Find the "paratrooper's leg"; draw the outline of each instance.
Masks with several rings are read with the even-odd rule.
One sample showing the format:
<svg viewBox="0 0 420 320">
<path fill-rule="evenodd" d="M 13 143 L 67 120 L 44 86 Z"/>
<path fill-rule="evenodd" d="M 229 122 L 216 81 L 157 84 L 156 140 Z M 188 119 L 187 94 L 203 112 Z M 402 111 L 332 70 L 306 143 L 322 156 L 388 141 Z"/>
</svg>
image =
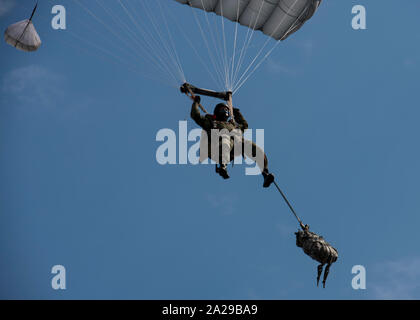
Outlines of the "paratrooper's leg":
<svg viewBox="0 0 420 320">
<path fill-rule="evenodd" d="M 268 167 L 268 160 L 266 155 L 263 149 L 258 146 L 253 142 L 249 140 L 244 139 L 244 143 L 243 148 L 244 155 L 256 162 L 258 167 L 261 171 L 261 173 L 264 178 L 264 182 L 263 187 L 268 188 L 274 180 L 274 176 L 269 172 Z"/>
<path fill-rule="evenodd" d="M 318 273 L 317 278 L 317 286 L 319 286 L 319 282 L 322 272 L 324 264 L 319 264 L 321 265 L 318 265 L 317 269 Z"/>
<path fill-rule="evenodd" d="M 211 147 L 211 151 L 212 159 L 220 165 L 218 167 L 216 163 L 216 172 L 225 179 L 229 179 L 229 175 L 227 171 L 227 164 L 231 161 L 230 156 L 232 146 L 233 148 L 230 136 L 226 134 L 221 134 L 220 137 L 218 136 L 212 140 L 213 142 Z"/>
<path fill-rule="evenodd" d="M 325 269 L 324 273 L 323 284 L 323 288 L 325 288 L 325 284 L 329 273 L 329 268 L 330 270 L 331 263 L 328 263 Z"/>
</svg>

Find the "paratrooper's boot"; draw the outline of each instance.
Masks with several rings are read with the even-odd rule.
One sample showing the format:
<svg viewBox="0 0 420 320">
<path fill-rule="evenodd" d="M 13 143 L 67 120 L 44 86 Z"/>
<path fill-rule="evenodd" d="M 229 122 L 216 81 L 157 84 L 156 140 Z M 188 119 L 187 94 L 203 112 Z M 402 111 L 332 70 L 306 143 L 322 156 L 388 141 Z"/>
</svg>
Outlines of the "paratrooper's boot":
<svg viewBox="0 0 420 320">
<path fill-rule="evenodd" d="M 264 178 L 263 188 L 268 188 L 274 181 L 274 175 L 270 173 L 269 173 L 268 169 L 264 169 L 264 172 L 263 170 L 262 174 Z"/>
</svg>

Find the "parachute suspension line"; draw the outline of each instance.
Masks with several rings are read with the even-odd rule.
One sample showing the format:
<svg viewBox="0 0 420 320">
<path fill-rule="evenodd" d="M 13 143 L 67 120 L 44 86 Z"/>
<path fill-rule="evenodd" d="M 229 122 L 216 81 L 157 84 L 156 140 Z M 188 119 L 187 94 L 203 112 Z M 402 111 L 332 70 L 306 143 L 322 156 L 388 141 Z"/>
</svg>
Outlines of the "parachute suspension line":
<svg viewBox="0 0 420 320">
<path fill-rule="evenodd" d="M 132 34 L 135 41 L 139 43 L 140 47 L 145 44 L 154 55 L 149 52 L 143 49 L 143 50 L 150 59 L 157 66 L 164 70 L 162 74 L 170 75 L 174 83 L 178 83 L 179 81 L 176 76 L 174 71 L 170 69 L 171 64 L 165 60 L 165 53 L 159 51 L 161 47 L 159 45 L 159 41 L 154 38 L 152 33 L 149 34 L 150 38 L 148 38 L 146 33 L 137 22 L 128 9 L 119 1 L 120 6 L 131 21 L 143 37 L 143 43 L 139 42 L 137 35 L 131 31 L 128 26 L 129 34 Z M 136 10 L 130 10 L 134 13 L 136 13 Z"/>
<path fill-rule="evenodd" d="M 231 91 L 232 91 L 233 87 L 233 75 L 235 62 L 236 52 L 237 42 L 238 28 L 239 22 L 237 23 L 235 23 L 235 28 L 234 43 L 233 54 L 231 64 L 231 76 L 229 85 L 228 90 Z M 240 5 L 239 7 L 240 2 L 238 0 L 237 4 L 237 8 L 236 21 L 239 21 L 239 11 Z"/>
<path fill-rule="evenodd" d="M 115 31 L 111 28 L 103 21 L 98 17 L 90 10 L 86 7 L 81 4 L 79 0 L 75 0 L 76 3 L 97 21 L 100 23 L 109 31 L 115 36 L 123 43 L 127 44 L 128 48 L 130 46 L 128 42 L 118 35 L 118 33 L 114 32 Z"/>
<path fill-rule="evenodd" d="M 269 37 L 265 42 L 264 44 L 257 54 L 246 69 L 238 81 L 239 84 L 249 70 L 254 64 L 264 50 L 267 45 L 271 39 L 271 37 Z M 286 18 L 286 14 L 281 20 L 274 31 L 272 32 L 271 36 L 275 33 L 282 24 L 285 18 Z M 293 9 L 296 4 L 299 0 L 295 0 L 290 9 Z"/>
<path fill-rule="evenodd" d="M 246 43 L 242 49 L 241 54 L 240 60 L 239 60 L 237 69 L 236 70 L 234 80 L 234 84 L 236 84 L 236 80 L 242 67 L 246 53 L 247 52 L 250 45 L 255 32 L 255 29 L 265 3 L 265 0 L 263 0 L 261 3 L 260 7 L 253 26 L 250 35 L 249 39 L 247 39 Z"/>
<path fill-rule="evenodd" d="M 184 72 L 179 57 L 173 38 L 168 25 L 167 19 L 165 15 L 163 6 L 161 4 L 161 0 L 157 0 L 158 4 L 161 10 L 162 16 L 164 20 L 167 32 L 168 32 L 169 37 L 171 45 L 172 45 L 173 51 L 175 54 L 175 56 L 179 66 L 182 73 L 183 79 L 183 83 L 187 82 L 186 81 L 185 73 Z"/>
<path fill-rule="evenodd" d="M 129 48 L 131 47 L 127 40 L 126 40 L 118 35 L 120 34 L 117 33 L 111 28 L 102 20 L 98 17 L 90 10 L 84 6 L 78 1 L 80 0 L 75 0 L 75 2 L 91 16 L 98 22 L 101 24 L 118 39 Z"/>
<path fill-rule="evenodd" d="M 133 48 L 127 40 L 123 38 L 116 32 L 111 28 L 101 19 L 90 10 L 88 8 L 81 4 L 79 0 L 75 0 L 76 3 L 86 12 L 98 22 L 101 24 L 111 33 L 120 41 L 129 48 Z M 141 58 L 140 54 L 137 58 Z M 132 49 L 128 51 L 131 53 Z M 174 79 L 177 84 L 175 77 Z M 141 49 L 141 46 L 138 47 Z M 90 45 L 94 46 L 93 44 Z M 98 46 L 95 47 L 99 48 Z M 104 51 L 103 48 L 102 51 Z M 116 57 L 113 55 L 112 55 L 112 56 Z"/>
<path fill-rule="evenodd" d="M 98 0 L 96 0 L 97 3 L 104 11 L 106 13 L 121 27 L 127 31 L 127 33 L 136 45 L 137 50 L 142 52 L 146 56 L 160 69 L 163 75 L 169 74 L 173 78 L 174 82 L 171 86 L 178 83 L 175 76 L 172 73 L 166 66 L 166 65 L 161 59 L 159 55 L 151 55 L 150 51 L 156 52 L 156 48 L 154 49 L 151 43 L 150 44 L 145 37 L 144 41 L 147 47 L 149 47 L 149 51 L 142 48 L 144 44 L 140 42 L 137 36 L 129 27 L 125 22 L 121 21 L 121 19 Z M 127 51 L 131 56 L 133 51 L 131 45 Z M 138 54 L 135 60 L 143 58 Z"/>
<path fill-rule="evenodd" d="M 301 220 L 298 216 L 291 204 L 288 200 L 286 196 L 283 192 L 278 185 L 276 181 L 273 182 L 275 186 L 284 200 L 295 217 L 299 223 L 302 228 L 304 228 L 303 222 Z"/>
<path fill-rule="evenodd" d="M 235 82 L 236 75 L 240 66 L 243 55 L 244 48 L 252 29 L 251 28 L 247 28 L 247 33 L 244 39 L 244 42 L 240 51 L 240 53 L 237 65 L 236 65 L 233 78 L 233 82 Z"/>
<path fill-rule="evenodd" d="M 208 42 L 203 30 L 203 28 L 200 22 L 195 11 L 190 2 L 188 2 L 189 7 L 190 7 L 194 17 L 196 23 L 199 28 L 202 37 L 208 51 L 209 56 L 214 68 L 215 72 L 216 72 L 219 79 L 218 78 L 218 83 L 223 83 L 223 73 L 220 68 L 218 64 L 217 64 L 214 56 L 210 48 L 209 42 Z M 205 14 L 207 21 L 209 24 L 208 19 L 206 14 Z M 214 39 L 212 34 L 211 33 L 213 40 L 214 43 Z"/>
<path fill-rule="evenodd" d="M 223 40 L 224 52 L 224 56 L 225 76 L 225 88 L 229 90 L 229 81 L 230 77 L 229 68 L 227 54 L 226 43 L 225 26 L 224 22 L 224 18 L 222 18 L 221 20 L 220 18 L 222 25 L 222 32 Z M 223 13 L 223 5 L 221 2 L 221 13 L 222 17 L 224 16 Z M 224 1 L 222 0 L 221 0 L 222 2 Z"/>
<path fill-rule="evenodd" d="M 82 38 L 71 31 L 69 31 L 69 35 L 70 34 L 79 40 L 81 40 L 87 44 L 94 47 L 99 49 L 108 55 L 120 61 L 124 60 L 119 56 L 117 56 L 109 51 L 92 42 Z M 83 20 L 79 20 L 77 16 L 71 16 L 72 20 L 74 21 L 76 20 L 78 25 L 82 25 L 88 29 L 93 33 L 104 40 L 109 40 L 108 38 L 104 37 L 102 33 L 100 33 L 96 30 L 90 26 L 87 25 Z M 139 57 L 134 55 L 133 56 L 132 52 L 127 50 L 128 53 L 131 53 L 133 58 L 137 59 Z M 107 46 L 108 49 L 111 45 L 115 45 L 115 43 L 109 42 L 109 46 Z M 81 46 L 77 46 L 73 45 L 73 47 L 77 47 L 77 49 L 81 49 Z M 65 41 L 62 41 L 67 44 L 69 44 Z M 60 37 L 60 40 L 62 40 L 62 37 Z"/>
<path fill-rule="evenodd" d="M 184 79 L 183 78 L 175 62 L 171 62 L 169 57 L 169 60 L 167 55 L 171 56 L 164 50 L 167 49 L 163 46 L 164 40 L 158 38 L 159 35 L 156 36 L 153 32 L 147 31 L 136 21 L 141 21 L 144 19 L 138 14 L 138 10 L 135 8 L 126 8 L 122 5 L 123 9 L 135 25 L 142 36 L 145 42 L 149 44 L 150 50 L 156 56 L 167 71 L 167 73 L 171 75 L 174 80 L 174 82 L 179 83 L 180 79 Z M 149 14 L 147 18 L 150 22 L 151 20 L 150 24 L 154 24 Z M 131 16 L 130 13 L 131 11 L 136 16 Z M 175 75 L 178 73 L 178 76 Z M 128 1 L 127 4 L 128 7 Z"/>
<path fill-rule="evenodd" d="M 113 40 L 110 46 L 106 45 L 106 49 L 115 45 L 119 51 L 123 51 L 128 56 L 137 55 L 132 63 L 137 65 L 139 61 L 143 62 L 145 59 L 150 61 L 155 66 L 157 71 L 155 76 L 159 78 L 159 82 L 162 82 L 161 76 L 170 80 L 170 87 L 179 87 L 179 82 L 183 80 L 178 74 L 176 70 L 168 60 L 163 48 L 152 32 L 146 33 L 134 18 L 133 14 L 137 14 L 137 10 L 129 9 L 121 3 L 117 1 L 114 2 L 121 7 L 121 13 L 116 12 L 115 9 L 111 9 L 108 5 L 99 0 L 95 0 L 96 4 L 102 9 L 105 14 L 113 20 L 114 24 L 112 24 L 113 28 L 110 28 L 110 23 L 105 23 L 102 19 L 98 17 L 93 9 L 91 10 L 77 0 L 76 3 L 80 6 L 91 16 L 98 22 L 104 26 L 112 35 L 124 45 L 118 47 Z M 115 27 L 119 27 L 121 30 L 115 30 Z M 149 75 L 146 78 L 154 78 Z M 124 14 L 129 17 L 124 18 Z M 125 34 L 125 38 L 120 36 Z M 108 43 L 110 40 L 106 38 Z M 127 58 L 118 60 L 126 60 Z M 126 6 L 129 3 L 125 2 Z M 94 28 L 89 28 L 94 31 Z"/>
<path fill-rule="evenodd" d="M 134 17 L 130 17 L 134 23 L 143 35 L 146 40 L 148 35 L 153 41 L 158 49 L 156 52 L 161 52 L 161 58 L 168 67 L 169 69 L 171 66 L 173 71 L 176 75 L 178 72 L 178 80 L 184 78 L 176 61 L 174 61 L 169 49 L 158 29 L 155 22 L 149 12 L 147 7 L 143 4 L 144 2 L 140 0 L 143 6 L 144 11 L 148 18 L 156 33 L 156 35 L 152 32 L 146 32 Z M 135 14 L 139 21 L 141 21 L 142 17 L 140 17 L 135 9 L 131 9 Z M 131 11 L 125 8 L 126 13 L 130 16 L 129 12 Z M 118 0 L 122 6 L 122 1 Z"/>
<path fill-rule="evenodd" d="M 164 50 L 163 46 L 161 44 L 165 41 L 157 39 L 156 35 L 153 34 L 153 32 L 146 32 L 143 27 L 139 24 L 135 18 L 137 18 L 140 22 L 142 19 L 135 8 L 131 8 L 129 9 L 123 6 L 121 6 L 134 24 L 139 32 L 142 36 L 144 41 L 149 47 L 149 51 L 146 51 L 148 56 L 156 57 L 153 61 L 159 60 L 162 67 L 167 71 L 163 73 L 171 75 L 175 83 L 179 85 L 179 81 L 184 78 L 181 74 L 177 79 L 177 70 L 176 63 L 172 62 L 172 64 L 167 58 L 167 54 Z M 130 10 L 136 17 L 129 15 Z M 149 21 L 152 18 L 148 17 Z M 153 51 L 153 54 L 149 53 Z M 159 62 L 157 64 L 159 67 Z M 136 37 L 136 34 L 133 35 Z"/>
<path fill-rule="evenodd" d="M 283 18 L 279 23 L 275 30 L 274 30 L 270 36 L 266 41 L 261 49 L 238 81 L 239 84 L 236 87 L 233 91 L 233 92 L 237 92 L 250 77 L 261 65 L 271 54 L 278 45 L 280 44 L 281 40 L 277 41 L 274 45 L 254 68 L 246 77 L 245 76 L 246 74 L 249 70 L 254 64 L 265 48 L 271 39 L 271 38 L 275 33 L 281 25 L 285 17 L 283 17 Z M 286 32 L 285 34 L 287 34 L 294 28 L 297 21 L 299 21 L 303 14 L 306 14 L 306 10 L 303 10 L 301 14 L 296 18 L 294 22 L 291 26 Z M 295 1 L 291 7 L 291 9 L 295 6 L 298 1 L 299 0 L 295 0 Z M 246 78 L 243 81 L 241 80 L 245 77 Z"/>
<path fill-rule="evenodd" d="M 140 1 L 141 5 L 142 4 L 146 14 L 152 25 L 159 39 L 154 41 L 162 45 L 164 50 L 163 50 L 163 59 L 165 59 L 168 66 L 173 66 L 175 74 L 178 73 L 178 81 L 184 81 L 185 77 L 183 74 L 182 68 L 178 65 L 170 50 L 167 43 L 161 33 L 159 29 L 150 12 L 149 8 L 145 5 L 145 1 Z M 129 11 L 123 4 L 121 0 L 117 0 L 124 9 L 129 17 L 138 28 L 140 30 L 141 28 L 137 21 L 134 18 Z M 154 33 L 148 33 L 150 37 Z"/>
<path fill-rule="evenodd" d="M 136 74 L 144 76 L 150 79 L 156 80 L 161 83 L 173 87 L 178 87 L 178 82 L 172 82 L 166 77 L 161 76 L 167 74 L 166 70 L 162 70 L 162 75 L 160 73 L 155 73 L 151 75 L 140 69 L 137 64 L 128 62 L 131 60 L 126 57 L 122 58 L 121 56 L 115 54 L 107 49 L 113 46 L 116 48 L 121 49 L 121 47 L 116 46 L 115 41 L 111 41 L 100 32 L 88 25 L 81 19 L 77 16 L 73 16 L 72 20 L 77 20 L 77 23 L 83 25 L 93 33 L 94 33 L 108 42 L 106 49 L 92 41 L 89 41 L 73 32 L 69 30 L 69 34 L 78 40 L 77 42 L 64 41 L 60 36 L 61 41 L 70 46 L 86 52 L 91 55 L 96 56 L 111 62 L 121 65 Z M 138 51 L 133 49 L 133 45 L 129 46 L 124 39 L 117 37 L 117 40 L 120 40 L 122 44 L 128 46 L 129 50 L 123 51 L 131 56 L 131 58 L 135 61 L 141 57 L 139 54 L 136 55 L 132 53 Z M 87 8 L 81 6 L 86 12 L 102 24 L 104 24 L 102 20 L 93 15 Z M 74 45 L 83 41 L 87 46 L 97 50 L 90 50 L 86 47 Z M 96 51 L 104 53 L 104 58 L 99 55 L 95 55 Z M 106 10 L 104 11 L 111 16 L 114 20 L 116 18 Z M 99 0 L 95 1 L 105 9 Z M 143 48 L 139 45 L 137 47 L 139 51 Z M 160 67 L 159 63 L 157 66 Z"/>
<path fill-rule="evenodd" d="M 134 64 L 129 63 L 123 59 L 115 55 L 111 52 L 79 36 L 70 30 L 68 30 L 69 34 L 70 34 L 78 40 L 85 43 L 88 46 L 94 47 L 95 49 L 105 53 L 104 58 L 96 54 L 84 47 L 75 45 L 74 42 L 63 41 L 61 36 L 58 40 L 63 42 L 67 45 L 71 46 L 79 51 L 81 50 L 93 56 L 98 57 L 102 59 L 107 59 L 112 62 L 118 65 L 121 65 L 125 67 L 129 70 L 134 73 L 142 76 L 162 83 L 162 84 L 171 86 L 176 88 L 177 86 L 172 83 L 166 78 L 157 77 L 156 73 L 152 75 L 144 73 L 144 70 L 141 70 Z"/>
<path fill-rule="evenodd" d="M 146 13 L 152 24 L 156 32 L 160 39 L 161 44 L 163 45 L 165 49 L 168 56 L 172 62 L 175 67 L 176 69 L 177 67 L 180 76 L 180 80 L 184 82 L 185 82 L 185 76 L 183 71 L 181 65 L 177 63 L 176 59 L 174 57 L 173 53 L 171 53 L 170 47 L 169 47 L 167 42 L 163 36 L 156 22 L 153 18 L 153 16 L 150 12 L 150 10 L 145 3 L 146 1 L 142 0 L 144 1 L 139 1 L 142 3 L 144 10 L 145 8 Z M 162 15 L 163 18 L 166 22 L 166 18 Z M 117 0 L 120 2 L 121 4 L 121 0 Z"/>
<path fill-rule="evenodd" d="M 218 57 L 216 57 L 216 62 L 219 61 L 220 66 L 219 66 L 221 73 L 221 84 L 225 83 L 226 75 L 226 69 L 223 64 L 224 61 L 222 45 L 221 46 L 218 40 L 218 36 L 215 36 L 215 31 L 213 30 L 218 29 L 218 23 L 214 23 L 216 18 L 213 18 L 213 26 L 211 25 L 208 12 L 209 12 L 205 6 L 203 0 L 201 0 L 201 4 L 204 9 L 204 17 L 205 17 L 208 29 L 208 34 L 210 34 L 213 45 L 216 51 Z M 220 34 L 217 30 L 216 34 Z M 223 89 L 227 89 L 222 86 L 221 87 Z M 211 48 L 210 51 L 212 52 Z"/>
<path fill-rule="evenodd" d="M 208 29 L 208 33 L 210 33 L 212 37 L 212 40 L 217 52 L 221 66 L 223 82 L 221 82 L 221 86 L 225 91 L 227 88 L 227 80 L 228 76 L 227 63 L 227 56 L 225 48 L 225 40 L 224 23 L 223 19 L 219 20 L 220 19 L 217 15 L 209 14 L 207 10 L 205 15 L 207 23 Z M 211 23 L 209 17 L 213 17 Z M 203 3 L 203 0 L 200 1 Z M 220 8 L 223 10 L 223 7 Z"/>
<path fill-rule="evenodd" d="M 138 46 L 139 50 L 157 67 L 162 71 L 162 75 L 171 77 L 174 84 L 178 84 L 178 81 L 174 71 L 170 67 L 170 63 L 164 60 L 165 54 L 161 51 L 161 46 L 159 46 L 159 41 L 153 38 L 151 33 L 149 34 L 152 38 L 150 40 L 147 36 L 146 32 L 137 23 L 134 18 L 129 16 L 128 22 L 130 19 L 139 32 L 135 33 L 127 24 L 123 22 L 119 19 L 117 15 L 112 13 L 112 10 L 106 10 L 106 6 L 102 5 L 103 9 L 111 16 L 117 16 L 113 19 L 120 21 L 120 24 L 126 28 L 127 32 Z M 126 7 L 121 6 L 121 7 L 127 15 Z M 141 33 L 143 41 L 138 38 Z M 134 10 L 130 10 L 135 14 L 137 12 Z M 139 60 L 143 58 L 140 54 Z M 130 47 L 130 51 L 132 50 Z M 150 53 L 153 52 L 154 54 Z"/>
<path fill-rule="evenodd" d="M 277 42 L 272 49 L 267 52 L 267 53 L 261 60 L 254 68 L 246 77 L 243 81 L 239 83 L 235 89 L 233 91 L 235 94 L 247 81 L 256 71 L 261 65 L 271 54 L 274 50 L 275 49 L 276 49 L 280 42 Z"/>
<path fill-rule="evenodd" d="M 214 85 L 215 83 L 216 87 L 220 85 L 219 84 L 214 76 L 214 72 L 211 72 L 208 66 L 204 61 L 200 54 L 199 54 L 197 50 L 178 22 L 176 18 L 172 15 L 170 11 L 168 11 L 169 16 L 170 16 L 180 32 L 183 36 L 187 42 L 193 50 L 197 57 L 201 63 L 205 68 L 214 82 Z"/>
<path fill-rule="evenodd" d="M 144 44 L 140 42 L 137 36 L 126 23 L 119 18 L 117 14 L 114 14 L 112 10 L 107 8 L 100 0 L 95 0 L 98 4 L 104 11 L 106 13 L 123 29 L 130 35 L 130 37 L 138 46 L 139 51 L 148 52 L 143 47 Z M 151 44 L 145 40 L 146 44 L 149 48 L 149 51 L 152 47 L 152 44 Z M 130 46 L 128 51 L 132 51 L 132 47 Z M 155 56 L 153 56 L 149 54 L 151 58 Z M 139 55 L 140 59 L 141 55 Z"/>
</svg>

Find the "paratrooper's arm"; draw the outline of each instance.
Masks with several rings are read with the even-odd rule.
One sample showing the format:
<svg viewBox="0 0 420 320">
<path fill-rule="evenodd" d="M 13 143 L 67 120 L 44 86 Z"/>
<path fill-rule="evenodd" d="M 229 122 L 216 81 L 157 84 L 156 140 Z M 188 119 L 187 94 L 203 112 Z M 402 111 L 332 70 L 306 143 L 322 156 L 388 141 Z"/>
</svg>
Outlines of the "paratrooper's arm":
<svg viewBox="0 0 420 320">
<path fill-rule="evenodd" d="M 199 108 L 199 102 L 195 101 L 194 101 L 192 105 L 191 112 L 191 118 L 201 127 L 203 127 L 205 124 L 205 116 L 201 115 Z"/>
<path fill-rule="evenodd" d="M 244 117 L 243 116 L 238 108 L 233 108 L 234 117 L 236 122 L 241 130 L 244 131 L 248 129 L 248 124 Z"/>
<path fill-rule="evenodd" d="M 212 123 L 207 116 L 203 116 L 200 112 L 200 98 L 199 96 L 195 96 L 194 101 L 192 105 L 191 112 L 191 117 L 202 129 L 206 130 L 210 130 L 212 127 Z"/>
</svg>

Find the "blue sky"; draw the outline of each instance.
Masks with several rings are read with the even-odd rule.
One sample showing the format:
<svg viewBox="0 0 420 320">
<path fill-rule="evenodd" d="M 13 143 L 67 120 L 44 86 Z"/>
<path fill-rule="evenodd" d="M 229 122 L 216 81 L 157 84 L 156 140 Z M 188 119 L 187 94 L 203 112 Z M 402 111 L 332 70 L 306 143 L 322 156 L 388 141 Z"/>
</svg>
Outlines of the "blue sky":
<svg viewBox="0 0 420 320">
<path fill-rule="evenodd" d="M 419 90 L 420 61 L 419 2 L 382 0 L 352 1 L 324 1 L 313 19 L 297 33 L 277 47 L 270 57 L 233 98 L 253 129 L 265 129 L 265 146 L 271 169 L 303 220 L 339 250 L 339 260 L 332 266 L 326 289 L 315 287 L 316 263 L 295 246 L 296 223 L 275 189 L 263 190 L 261 177 L 245 176 L 243 166 L 230 167 L 231 179 L 223 182 L 211 166 L 174 165 L 160 166 L 156 160 L 156 133 L 163 128 L 178 129 L 178 122 L 188 116 L 191 102 L 174 88 L 146 78 L 120 63 L 116 63 L 74 36 L 104 44 L 92 32 L 114 37 L 93 21 L 85 21 L 86 16 L 73 1 L 64 1 L 68 14 L 68 31 L 56 31 L 51 28 L 51 7 L 55 1 L 41 1 L 34 23 L 43 41 L 42 47 L 35 53 L 22 53 L 1 42 L 0 93 L 0 297 L 4 299 L 393 299 L 420 299 L 419 213 L 420 209 Z M 199 85 L 212 87 L 208 74 L 181 38 L 173 28 L 174 36 L 188 79 Z M 34 1 L 0 0 L 0 25 L 2 29 L 30 15 Z M 58 264 L 65 265 L 67 272 L 67 290 L 57 292 L 51 288 L 51 267 Z M 367 30 L 356 31 L 351 28 L 351 7 L 363 3 L 367 10 Z M 366 290 L 352 290 L 353 265 L 364 265 L 367 273 Z M 169 5 L 181 23 L 193 26 L 194 20 L 188 8 L 173 3 Z M 149 70 L 147 60 L 138 61 L 138 70 Z M 210 109 L 218 101 L 204 98 L 202 103 Z M 262 34 L 256 34 L 256 44 L 266 40 Z M 197 126 L 189 120 L 189 129 Z"/>
</svg>

